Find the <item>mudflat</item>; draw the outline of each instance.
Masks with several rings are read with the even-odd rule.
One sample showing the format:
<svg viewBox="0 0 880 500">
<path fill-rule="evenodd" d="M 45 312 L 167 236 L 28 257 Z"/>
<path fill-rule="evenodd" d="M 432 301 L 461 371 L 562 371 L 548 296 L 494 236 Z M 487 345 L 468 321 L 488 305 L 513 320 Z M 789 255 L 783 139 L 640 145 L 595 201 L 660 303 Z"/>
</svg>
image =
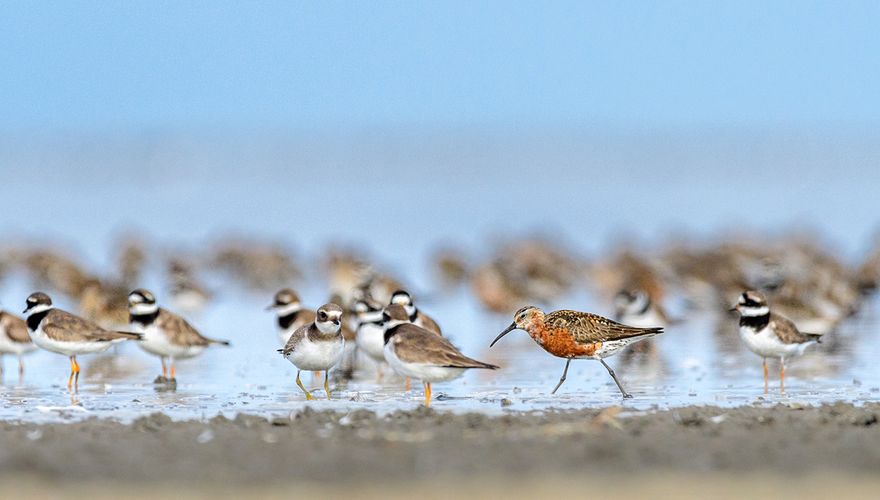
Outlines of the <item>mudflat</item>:
<svg viewBox="0 0 880 500">
<path fill-rule="evenodd" d="M 464 492 L 524 497 L 552 489 L 560 496 L 576 496 L 582 487 L 607 496 L 637 496 L 649 491 L 698 496 L 709 491 L 737 494 L 778 491 L 803 497 L 835 492 L 848 496 L 862 496 L 880 488 L 880 404 L 853 405 L 843 403 L 813 407 L 789 406 L 724 408 L 690 407 L 652 412 L 632 412 L 616 407 L 555 412 L 513 413 L 497 416 L 457 414 L 421 408 L 382 415 L 363 410 L 347 412 L 305 410 L 269 419 L 241 414 L 231 419 L 220 416 L 202 421 L 174 421 L 159 413 L 127 423 L 97 419 L 58 424 L 0 423 L 0 495 L 43 496 L 47 494 L 108 496 L 125 491 L 127 496 L 152 495 L 160 488 L 192 496 L 224 496 L 247 491 L 267 496 L 317 492 L 343 494 L 356 491 L 365 496 L 406 496 L 416 489 L 430 498 Z"/>
</svg>

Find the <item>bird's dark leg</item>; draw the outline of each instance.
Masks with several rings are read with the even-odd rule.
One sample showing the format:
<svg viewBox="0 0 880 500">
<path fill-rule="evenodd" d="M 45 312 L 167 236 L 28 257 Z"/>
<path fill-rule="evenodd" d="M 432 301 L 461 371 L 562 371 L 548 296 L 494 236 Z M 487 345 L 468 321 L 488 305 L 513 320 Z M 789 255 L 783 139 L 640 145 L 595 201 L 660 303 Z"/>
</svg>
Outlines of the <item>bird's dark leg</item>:
<svg viewBox="0 0 880 500">
<path fill-rule="evenodd" d="M 616 376 L 614 371 L 604 360 L 600 358 L 599 360 L 606 369 L 613 379 L 618 387 L 622 394 L 624 399 L 632 398 L 633 396 L 631 394 L 627 393 L 621 383 Z"/>
<path fill-rule="evenodd" d="M 563 383 L 566 379 L 568 369 L 572 358 L 569 358 L 566 363 L 563 374 L 562 375 L 559 381 L 552 391 L 551 394 L 555 394 L 555 393 Z"/>
</svg>

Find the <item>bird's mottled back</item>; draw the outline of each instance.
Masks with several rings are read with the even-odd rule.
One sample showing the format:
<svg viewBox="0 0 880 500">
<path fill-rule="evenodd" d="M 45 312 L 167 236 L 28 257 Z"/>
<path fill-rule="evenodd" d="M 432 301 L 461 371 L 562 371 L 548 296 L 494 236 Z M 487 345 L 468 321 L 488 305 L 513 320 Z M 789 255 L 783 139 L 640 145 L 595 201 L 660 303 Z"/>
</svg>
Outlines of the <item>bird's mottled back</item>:
<svg viewBox="0 0 880 500">
<path fill-rule="evenodd" d="M 562 329 L 568 331 L 578 344 L 586 344 L 616 340 L 663 333 L 663 328 L 659 327 L 647 328 L 641 328 L 624 325 L 595 314 L 570 310 L 559 310 L 547 314 L 544 319 L 545 327 L 549 329 Z"/>
</svg>

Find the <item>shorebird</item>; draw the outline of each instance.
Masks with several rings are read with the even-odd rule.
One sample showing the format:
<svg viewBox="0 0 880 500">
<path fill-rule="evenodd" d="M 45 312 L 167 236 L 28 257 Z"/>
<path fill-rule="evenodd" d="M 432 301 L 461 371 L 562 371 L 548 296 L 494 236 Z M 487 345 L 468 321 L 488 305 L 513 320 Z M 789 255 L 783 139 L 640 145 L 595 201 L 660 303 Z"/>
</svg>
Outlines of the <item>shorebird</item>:
<svg viewBox="0 0 880 500">
<path fill-rule="evenodd" d="M 355 302 L 354 309 L 356 324 L 356 333 L 355 342 L 358 350 L 365 353 L 369 358 L 378 363 L 377 375 L 377 379 L 381 379 L 382 364 L 385 364 L 384 347 L 383 310 L 381 306 L 374 304 L 367 300 L 362 299 Z"/>
<path fill-rule="evenodd" d="M 497 336 L 490 345 L 491 347 L 507 334 L 516 329 L 524 330 L 543 348 L 552 355 L 567 359 L 563 374 L 551 394 L 555 393 L 566 379 L 568 369 L 572 359 L 597 359 L 607 370 L 625 398 L 632 397 L 624 388 L 611 367 L 603 359 L 613 355 L 630 344 L 664 332 L 662 327 L 643 328 L 628 326 L 594 314 L 569 310 L 560 310 L 545 314 L 539 307 L 527 306 L 518 310 L 514 316 L 514 322 Z"/>
<path fill-rule="evenodd" d="M 336 304 L 328 303 L 318 309 L 315 320 L 311 324 L 302 326 L 293 333 L 284 348 L 277 350 L 297 368 L 296 383 L 305 394 L 308 401 L 315 399 L 302 383 L 300 377 L 301 370 L 316 371 L 324 371 L 324 388 L 328 399 L 331 399 L 329 385 L 329 370 L 338 364 L 343 357 L 345 341 L 341 332 L 343 309 Z"/>
<path fill-rule="evenodd" d="M 210 301 L 213 294 L 198 282 L 190 266 L 181 261 L 173 260 L 169 263 L 168 276 L 169 283 L 168 290 L 168 301 L 175 309 L 190 315 L 199 315 Z"/>
<path fill-rule="evenodd" d="M 26 308 L 23 312 L 26 316 L 26 323 L 32 340 L 37 346 L 46 350 L 68 356 L 71 364 L 71 371 L 68 383 L 68 390 L 73 386 L 78 387 L 80 368 L 76 359 L 77 355 L 96 353 L 106 351 L 115 341 L 128 340 L 139 340 L 143 337 L 137 333 L 112 331 L 106 330 L 95 323 L 65 311 L 55 308 L 50 297 L 43 292 L 35 292 L 26 299 Z"/>
<path fill-rule="evenodd" d="M 391 295 L 390 304 L 396 304 L 404 307 L 408 316 L 410 322 L 416 325 L 439 335 L 443 334 L 438 324 L 429 316 L 417 308 L 414 304 L 411 296 L 406 290 L 397 290 Z"/>
<path fill-rule="evenodd" d="M 740 313 L 739 328 L 740 336 L 750 350 L 763 358 L 764 384 L 764 393 L 768 394 L 768 382 L 769 374 L 767 364 L 767 357 L 780 358 L 780 390 L 784 394 L 785 370 L 785 359 L 803 354 L 806 348 L 813 344 L 820 342 L 821 335 L 800 332 L 792 321 L 781 315 L 771 312 L 769 305 L 764 295 L 755 291 L 745 291 L 739 298 L 735 306 L 731 310 Z"/>
<path fill-rule="evenodd" d="M 37 347 L 30 339 L 26 322 L 20 318 L 6 311 L 0 310 L 0 374 L 3 374 L 2 354 L 13 354 L 17 356 L 19 369 L 19 377 L 23 376 L 24 368 L 22 357 L 25 354 L 34 351 Z"/>
<path fill-rule="evenodd" d="M 302 326 L 313 323 L 315 319 L 315 313 L 310 310 L 304 309 L 296 292 L 288 288 L 285 288 L 278 291 L 274 297 L 273 303 L 266 307 L 266 311 L 275 311 L 277 319 L 277 332 L 281 347 L 285 346 L 293 333 Z"/>
<path fill-rule="evenodd" d="M 432 383 L 452 380 L 461 376 L 468 369 L 497 369 L 498 366 L 475 360 L 464 355 L 446 339 L 430 331 L 409 322 L 409 316 L 402 306 L 393 304 L 385 308 L 384 316 L 384 347 L 385 359 L 394 370 L 402 375 L 422 380 L 425 393 L 425 406 L 430 408 L 431 390 Z"/>
<path fill-rule="evenodd" d="M 157 383 L 176 382 L 175 360 L 195 357 L 203 352 L 209 345 L 216 344 L 228 346 L 228 341 L 211 339 L 203 336 L 183 318 L 165 309 L 158 306 L 155 296 L 148 290 L 141 288 L 131 292 L 128 296 L 131 328 L 144 335 L 139 345 L 144 351 L 160 357 L 162 366 L 162 376 L 156 380 Z M 169 371 L 166 367 L 166 358 L 170 363 L 170 378 Z"/>
</svg>

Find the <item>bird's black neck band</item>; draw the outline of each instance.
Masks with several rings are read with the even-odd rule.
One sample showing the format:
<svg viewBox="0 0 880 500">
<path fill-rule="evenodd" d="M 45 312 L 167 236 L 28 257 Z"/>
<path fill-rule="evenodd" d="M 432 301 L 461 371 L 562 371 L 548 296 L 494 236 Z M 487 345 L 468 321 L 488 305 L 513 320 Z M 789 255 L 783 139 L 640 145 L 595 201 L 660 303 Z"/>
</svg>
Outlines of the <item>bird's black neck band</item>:
<svg viewBox="0 0 880 500">
<path fill-rule="evenodd" d="M 759 316 L 741 316 L 739 324 L 742 328 L 743 326 L 752 328 L 757 331 L 764 329 L 768 324 L 770 320 L 770 314 L 769 313 Z"/>
<path fill-rule="evenodd" d="M 40 322 L 44 319 L 51 309 L 47 309 L 47 310 L 34 313 L 28 316 L 26 321 L 28 329 L 32 331 L 36 331 L 38 329 Z"/>
<path fill-rule="evenodd" d="M 396 325 L 396 326 L 390 328 L 385 331 L 384 336 L 384 344 L 387 344 L 390 339 L 396 334 L 398 329 L 400 325 Z"/>
<path fill-rule="evenodd" d="M 296 320 L 301 310 L 297 310 L 286 315 L 280 316 L 278 318 L 278 324 L 280 328 L 285 329 L 289 328 Z"/>
<path fill-rule="evenodd" d="M 138 323 L 145 326 L 152 324 L 158 316 L 159 312 L 158 307 L 155 311 L 148 313 L 130 313 L 130 323 Z"/>
</svg>

